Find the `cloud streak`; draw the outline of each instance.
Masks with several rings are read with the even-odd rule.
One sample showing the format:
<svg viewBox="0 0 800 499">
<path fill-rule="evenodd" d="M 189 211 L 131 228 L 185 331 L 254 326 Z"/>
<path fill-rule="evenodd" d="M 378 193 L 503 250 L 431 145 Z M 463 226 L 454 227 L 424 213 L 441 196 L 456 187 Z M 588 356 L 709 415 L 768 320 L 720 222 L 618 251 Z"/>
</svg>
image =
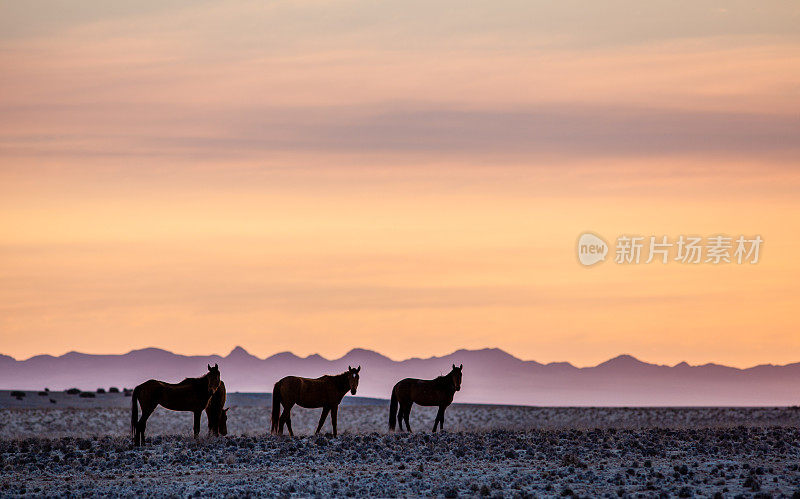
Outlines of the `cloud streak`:
<svg viewBox="0 0 800 499">
<path fill-rule="evenodd" d="M 766 158 L 796 160 L 800 151 L 800 116 L 589 105 L 547 105 L 511 110 L 464 110 L 412 104 L 405 106 L 362 106 L 311 108 L 287 108 L 275 107 L 234 110 L 161 109 L 168 116 L 159 124 L 150 111 L 122 105 L 96 111 L 71 107 L 23 108 L 5 107 L 0 112 L 11 121 L 35 120 L 55 129 L 74 119 L 82 123 L 83 133 L 17 134 L 0 138 L 0 149 L 6 157 L 52 155 L 77 160 L 87 157 L 109 157 L 190 158 L 203 157 L 256 159 L 274 152 L 333 154 L 386 153 L 396 155 L 425 153 L 431 157 L 511 157 L 577 159 L 685 155 Z M 202 132 L 185 134 L 202 122 Z"/>
</svg>

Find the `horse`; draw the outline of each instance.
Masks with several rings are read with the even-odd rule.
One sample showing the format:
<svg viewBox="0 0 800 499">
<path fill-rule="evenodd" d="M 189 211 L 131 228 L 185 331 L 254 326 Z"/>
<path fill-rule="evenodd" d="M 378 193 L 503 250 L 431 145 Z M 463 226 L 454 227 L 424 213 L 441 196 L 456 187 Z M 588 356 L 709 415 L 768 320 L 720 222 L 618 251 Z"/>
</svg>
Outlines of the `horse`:
<svg viewBox="0 0 800 499">
<path fill-rule="evenodd" d="M 291 424 L 290 410 L 295 404 L 305 408 L 322 408 L 322 413 L 315 434 L 319 433 L 329 412 L 331 416 L 333 435 L 337 436 L 337 417 L 339 404 L 348 391 L 355 396 L 359 380 L 359 374 L 361 367 L 355 368 L 348 366 L 348 370 L 338 375 L 326 375 L 315 379 L 287 376 L 275 383 L 272 396 L 272 406 L 271 433 L 281 435 L 285 424 L 291 436 L 294 436 Z M 281 404 L 284 408 L 281 415 Z"/>
<path fill-rule="evenodd" d="M 208 366 L 208 371 L 204 376 L 197 378 L 187 378 L 178 384 L 173 384 L 153 379 L 147 381 L 135 387 L 132 394 L 131 413 L 131 426 L 134 437 L 134 446 L 144 445 L 145 438 L 146 421 L 158 405 L 174 411 L 190 411 L 194 413 L 194 437 L 198 436 L 200 429 L 200 418 L 220 384 L 220 373 L 217 363 L 214 367 Z M 139 419 L 137 403 L 141 406 L 142 414 Z"/>
<path fill-rule="evenodd" d="M 439 408 L 432 431 L 436 433 L 438 424 L 440 429 L 444 431 L 444 414 L 447 407 L 452 403 L 455 392 L 461 389 L 463 363 L 458 368 L 453 363 L 452 370 L 446 375 L 440 376 L 432 380 L 424 380 L 412 378 L 407 378 L 397 382 L 393 388 L 391 396 L 389 420 L 389 428 L 394 432 L 399 408 L 400 431 L 402 431 L 404 421 L 408 432 L 412 432 L 409 423 L 409 416 L 413 403 L 425 406 L 438 406 Z"/>
<path fill-rule="evenodd" d="M 222 436 L 227 435 L 227 413 L 230 408 L 224 408 L 226 400 L 226 390 L 224 382 L 220 381 L 219 387 L 214 394 L 206 408 L 206 412 L 208 423 L 209 435 Z"/>
</svg>

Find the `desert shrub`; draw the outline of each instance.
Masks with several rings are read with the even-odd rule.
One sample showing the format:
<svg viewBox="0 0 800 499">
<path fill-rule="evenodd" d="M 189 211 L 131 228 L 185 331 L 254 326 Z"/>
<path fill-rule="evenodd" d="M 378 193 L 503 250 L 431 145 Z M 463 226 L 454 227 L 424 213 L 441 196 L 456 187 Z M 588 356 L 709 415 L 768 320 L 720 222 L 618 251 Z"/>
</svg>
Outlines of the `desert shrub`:
<svg viewBox="0 0 800 499">
<path fill-rule="evenodd" d="M 586 468 L 588 466 L 581 461 L 577 455 L 573 453 L 567 453 L 562 456 L 562 466 L 566 467 L 570 466 L 582 468 Z"/>
<path fill-rule="evenodd" d="M 96 393 L 101 394 L 107 393 L 106 392 L 104 388 L 99 388 L 96 391 Z"/>
<path fill-rule="evenodd" d="M 79 395 L 79 397 L 84 398 L 94 398 L 96 397 L 95 393 L 91 392 L 81 392 Z"/>
<path fill-rule="evenodd" d="M 16 391 L 11 391 L 10 396 L 17 398 L 20 398 L 25 397 L 26 393 L 22 391 L 18 391 L 14 390 Z"/>
<path fill-rule="evenodd" d="M 44 391 L 39 391 L 38 394 L 40 396 L 47 396 L 48 394 L 48 392 Z"/>
<path fill-rule="evenodd" d="M 120 390 L 116 387 L 110 387 L 108 391 L 110 392 L 108 393 L 119 393 Z"/>
<path fill-rule="evenodd" d="M 67 390 L 66 389 L 66 393 L 72 395 L 80 394 L 81 393 L 80 389 L 76 388 L 71 388 Z"/>
</svg>

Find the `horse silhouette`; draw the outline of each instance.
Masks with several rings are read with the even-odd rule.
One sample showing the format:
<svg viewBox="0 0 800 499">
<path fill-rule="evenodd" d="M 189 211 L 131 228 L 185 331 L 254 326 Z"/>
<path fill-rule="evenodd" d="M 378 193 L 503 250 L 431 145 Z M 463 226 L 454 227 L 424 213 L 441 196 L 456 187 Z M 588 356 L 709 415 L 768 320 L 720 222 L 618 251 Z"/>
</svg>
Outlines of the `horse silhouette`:
<svg viewBox="0 0 800 499">
<path fill-rule="evenodd" d="M 282 434 L 284 425 L 288 428 L 289 434 L 293 436 L 290 411 L 295 404 L 305 408 L 322 408 L 322 413 L 315 434 L 319 433 L 329 412 L 330 412 L 333 435 L 337 436 L 337 417 L 339 404 L 348 391 L 355 396 L 359 380 L 359 374 L 361 367 L 355 368 L 348 366 L 348 370 L 338 375 L 326 375 L 315 379 L 287 376 L 275 383 L 272 396 L 272 407 L 271 430 L 272 434 Z M 281 415 L 281 406 L 284 407 Z"/>
<path fill-rule="evenodd" d="M 230 408 L 224 408 L 226 400 L 226 388 L 224 382 L 220 381 L 219 387 L 214 394 L 205 410 L 207 415 L 209 434 L 217 436 L 220 435 L 227 435 L 227 413 Z"/>
<path fill-rule="evenodd" d="M 178 384 L 173 384 L 153 379 L 147 381 L 135 387 L 132 394 L 131 413 L 131 426 L 134 438 L 134 446 L 144 445 L 146 424 L 147 420 L 158 405 L 174 411 L 189 411 L 194 413 L 194 437 L 198 436 L 200 429 L 200 421 L 202 413 L 207 407 L 212 397 L 221 383 L 218 365 L 212 367 L 208 364 L 208 371 L 204 376 L 197 378 L 187 378 Z M 142 412 L 141 418 L 138 418 L 138 408 L 140 404 Z"/>
<path fill-rule="evenodd" d="M 389 425 L 390 430 L 395 430 L 399 407 L 400 430 L 402 431 L 404 421 L 408 432 L 412 431 L 409 424 L 409 416 L 413 403 L 424 406 L 438 406 L 439 408 L 432 431 L 436 433 L 438 424 L 440 429 L 444 430 L 444 414 L 447 407 L 452 403 L 455 392 L 460 390 L 461 386 L 463 364 L 457 367 L 453 363 L 452 370 L 446 375 L 440 376 L 432 380 L 424 380 L 412 378 L 406 378 L 396 383 L 392 390 L 390 406 Z"/>
</svg>

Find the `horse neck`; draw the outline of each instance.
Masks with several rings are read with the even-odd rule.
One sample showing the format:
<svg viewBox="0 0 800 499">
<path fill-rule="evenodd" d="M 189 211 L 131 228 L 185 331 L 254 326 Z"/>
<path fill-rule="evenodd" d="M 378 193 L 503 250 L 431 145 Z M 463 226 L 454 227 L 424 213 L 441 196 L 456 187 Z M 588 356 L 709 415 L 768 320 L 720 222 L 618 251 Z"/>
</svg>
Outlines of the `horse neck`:
<svg viewBox="0 0 800 499">
<path fill-rule="evenodd" d="M 438 382 L 439 386 L 446 391 L 449 392 L 455 393 L 454 383 L 451 375 L 448 374 L 440 377 L 433 381 Z"/>
<path fill-rule="evenodd" d="M 207 374 L 203 376 L 198 378 L 188 378 L 182 383 L 187 383 L 191 384 L 192 388 L 199 392 L 208 390 L 208 382 L 207 378 L 208 376 Z"/>
<path fill-rule="evenodd" d="M 340 392 L 343 397 L 350 388 L 348 379 L 349 373 L 342 373 L 342 374 L 334 376 L 333 377 L 334 384 L 338 392 Z"/>
</svg>

